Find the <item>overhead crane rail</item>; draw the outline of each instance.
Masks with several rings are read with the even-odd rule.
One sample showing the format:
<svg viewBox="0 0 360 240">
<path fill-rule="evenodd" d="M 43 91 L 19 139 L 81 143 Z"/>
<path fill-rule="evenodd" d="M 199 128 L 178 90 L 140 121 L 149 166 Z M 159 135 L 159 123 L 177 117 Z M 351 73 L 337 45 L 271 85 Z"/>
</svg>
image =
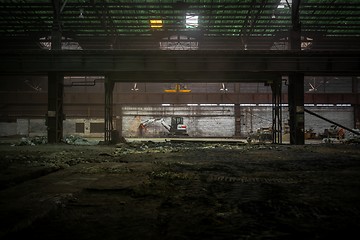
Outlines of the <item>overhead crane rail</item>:
<svg viewBox="0 0 360 240">
<path fill-rule="evenodd" d="M 186 75 L 190 75 L 194 72 L 207 72 L 220 74 L 216 78 L 234 78 L 234 82 L 240 78 L 235 75 L 242 73 L 255 74 L 260 73 L 285 75 L 292 72 L 299 72 L 309 75 L 360 75 L 360 52 L 354 51 L 252 51 L 160 51 L 113 50 L 105 51 L 88 50 L 75 51 L 54 50 L 50 51 L 0 51 L 0 74 L 24 74 L 37 73 L 60 72 L 68 74 L 87 74 L 100 75 L 116 73 L 120 77 L 129 77 L 134 73 L 165 74 L 174 75 L 180 72 Z"/>
</svg>

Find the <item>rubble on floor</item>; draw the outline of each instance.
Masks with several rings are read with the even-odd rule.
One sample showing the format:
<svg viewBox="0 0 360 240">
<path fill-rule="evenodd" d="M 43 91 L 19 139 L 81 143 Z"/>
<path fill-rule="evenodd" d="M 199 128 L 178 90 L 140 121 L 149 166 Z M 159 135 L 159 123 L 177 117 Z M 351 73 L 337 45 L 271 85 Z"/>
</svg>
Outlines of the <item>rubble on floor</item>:
<svg viewBox="0 0 360 240">
<path fill-rule="evenodd" d="M 359 133 L 358 135 L 353 133 L 349 132 L 346 134 L 345 143 L 354 143 L 359 144 L 360 142 L 360 129 L 351 129 L 354 131 Z"/>
<path fill-rule="evenodd" d="M 19 143 L 11 145 L 14 146 L 23 146 L 27 145 L 32 146 L 44 144 L 48 143 L 47 142 L 47 137 L 43 136 L 34 136 L 36 137 L 31 137 L 25 138 L 27 137 L 22 137 Z"/>
<path fill-rule="evenodd" d="M 89 140 L 85 138 L 78 136 L 72 135 L 68 135 L 70 136 L 66 136 L 63 140 L 65 143 L 75 145 L 94 145 L 98 144 L 98 141 Z"/>
<path fill-rule="evenodd" d="M 48 143 L 47 137 L 45 136 L 36 136 L 34 137 L 22 137 L 20 141 L 16 143 L 12 144 L 12 146 L 32 146 L 46 144 Z M 85 138 L 78 136 L 73 135 L 69 135 L 69 136 L 64 137 L 62 141 L 63 142 L 67 144 L 76 145 L 97 145 L 99 142 L 95 140 L 89 140 Z"/>
<path fill-rule="evenodd" d="M 356 233 L 360 223 L 359 194 L 360 179 L 359 150 L 356 145 L 348 144 L 285 145 L 211 143 L 197 142 L 130 142 L 113 145 L 81 146 L 69 144 L 51 144 L 32 146 L 0 146 L 0 219 L 2 223 L 0 230 L 0 239 L 94 239 L 137 239 L 329 239 L 332 235 L 337 239 L 350 239 L 350 235 Z"/>
<path fill-rule="evenodd" d="M 340 143 L 355 144 L 359 144 L 360 142 L 360 131 L 359 129 L 351 129 L 354 131 L 359 133 L 359 134 L 357 134 L 347 131 L 345 138 L 341 139 L 341 138 L 334 137 L 330 137 L 324 138 L 322 139 L 322 143 Z"/>
</svg>

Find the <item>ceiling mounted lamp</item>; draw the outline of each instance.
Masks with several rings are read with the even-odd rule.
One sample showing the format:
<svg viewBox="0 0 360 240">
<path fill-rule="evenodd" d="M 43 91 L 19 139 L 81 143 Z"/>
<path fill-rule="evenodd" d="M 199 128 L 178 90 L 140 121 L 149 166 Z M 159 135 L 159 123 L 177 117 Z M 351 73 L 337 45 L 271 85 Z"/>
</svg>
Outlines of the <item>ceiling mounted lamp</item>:
<svg viewBox="0 0 360 240">
<path fill-rule="evenodd" d="M 163 20 L 161 19 L 151 19 L 150 22 L 150 27 L 153 28 L 162 28 L 163 26 Z"/>
<path fill-rule="evenodd" d="M 276 19 L 275 10 L 274 10 L 272 14 L 272 19 Z"/>
<path fill-rule="evenodd" d="M 137 83 L 134 83 L 134 85 L 132 89 L 130 90 L 134 91 L 138 91 L 139 90 L 137 86 Z"/>
<path fill-rule="evenodd" d="M 228 90 L 226 87 L 225 83 L 221 83 L 221 86 L 220 91 L 227 92 Z"/>
<path fill-rule="evenodd" d="M 83 16 L 84 12 L 83 9 L 80 9 L 80 12 L 78 18 L 84 18 L 84 14 Z"/>
</svg>

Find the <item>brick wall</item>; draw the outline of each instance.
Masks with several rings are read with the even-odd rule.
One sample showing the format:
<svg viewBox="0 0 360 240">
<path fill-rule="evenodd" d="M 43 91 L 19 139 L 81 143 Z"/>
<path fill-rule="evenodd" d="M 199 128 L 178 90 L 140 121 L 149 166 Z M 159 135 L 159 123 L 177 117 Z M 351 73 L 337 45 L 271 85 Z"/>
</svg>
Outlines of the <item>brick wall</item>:
<svg viewBox="0 0 360 240">
<path fill-rule="evenodd" d="M 149 119 L 162 118 L 169 126 L 171 122 L 171 116 L 179 116 L 183 117 L 189 136 L 194 137 L 233 137 L 235 134 L 235 115 L 234 106 L 172 106 L 146 107 L 122 106 L 122 133 L 124 137 L 139 137 L 139 132 L 138 128 L 140 123 Z M 240 106 L 241 135 L 245 137 L 251 132 L 263 127 L 271 127 L 272 119 L 271 107 L 255 106 Z M 32 136 L 41 135 L 46 135 L 45 119 L 29 119 L 23 118 L 11 123 L 3 122 L 0 123 L 0 136 L 23 135 L 28 135 Z M 354 116 L 353 107 L 306 107 L 310 110 L 345 126 L 351 128 L 354 126 Z M 86 137 L 90 136 L 95 137 L 103 137 L 103 133 L 91 133 L 90 128 L 91 123 L 102 123 L 105 121 L 101 118 L 92 119 L 88 118 L 76 118 L 64 120 L 64 136 L 74 134 Z M 305 129 L 313 129 L 317 133 L 323 133 L 325 128 L 329 128 L 331 124 L 312 115 L 305 114 Z M 148 126 L 147 130 L 144 134 L 145 137 L 166 137 L 168 132 L 159 122 L 155 122 Z M 287 108 L 283 108 L 283 126 L 288 120 L 288 112 Z M 76 133 L 76 124 L 84 124 L 84 133 Z M 116 118 L 120 118 L 120 116 L 114 116 L 114 123 Z M 117 124 L 114 124 L 115 129 Z"/>
</svg>

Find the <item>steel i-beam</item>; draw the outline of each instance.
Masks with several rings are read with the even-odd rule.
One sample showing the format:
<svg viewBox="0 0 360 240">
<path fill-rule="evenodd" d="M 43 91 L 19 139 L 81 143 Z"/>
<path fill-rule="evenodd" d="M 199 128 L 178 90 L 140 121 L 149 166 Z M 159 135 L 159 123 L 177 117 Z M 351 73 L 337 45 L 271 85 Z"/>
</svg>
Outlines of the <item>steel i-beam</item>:
<svg viewBox="0 0 360 240">
<path fill-rule="evenodd" d="M 289 124 L 290 128 L 290 144 L 301 145 L 305 143 L 304 132 L 305 125 L 304 122 L 304 73 L 298 73 L 294 72 L 289 74 L 288 99 L 290 120 Z M 292 28 L 290 31 L 290 44 L 291 50 L 301 51 L 301 28 L 299 7 L 300 5 L 300 0 L 293 0 L 292 3 Z"/>
<path fill-rule="evenodd" d="M 57 143 L 61 142 L 63 135 L 63 122 L 64 118 L 63 107 L 63 83 L 64 77 L 59 73 L 53 72 L 48 74 L 48 110 L 46 118 L 47 127 L 48 143 Z"/>
</svg>

